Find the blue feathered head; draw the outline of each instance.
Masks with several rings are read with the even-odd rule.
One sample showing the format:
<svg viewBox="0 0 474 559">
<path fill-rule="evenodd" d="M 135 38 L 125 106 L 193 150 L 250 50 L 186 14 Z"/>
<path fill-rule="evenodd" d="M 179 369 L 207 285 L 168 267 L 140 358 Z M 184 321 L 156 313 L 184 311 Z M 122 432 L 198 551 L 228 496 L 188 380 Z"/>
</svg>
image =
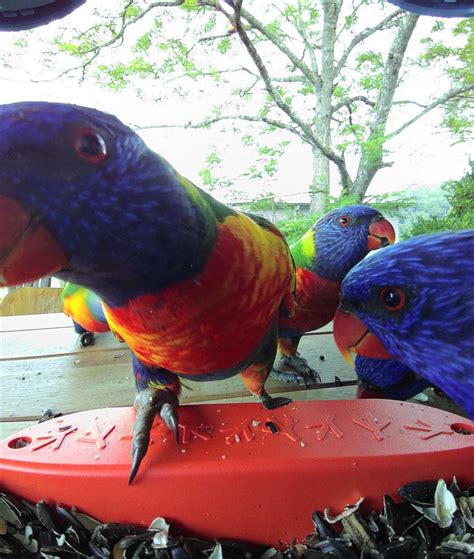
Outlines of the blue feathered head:
<svg viewBox="0 0 474 559">
<path fill-rule="evenodd" d="M 91 288 L 111 303 L 120 303 L 131 284 L 145 293 L 197 274 L 216 233 L 193 188 L 162 158 L 147 147 L 138 135 L 113 116 L 91 109 L 72 105 L 36 102 L 25 102 L 0 106 L 0 255 L 0 285 L 19 283 L 53 273 L 65 279 Z M 108 286 L 107 295 L 101 292 L 103 284 Z"/>
<path fill-rule="evenodd" d="M 350 269 L 367 255 L 369 251 L 387 246 L 395 241 L 395 232 L 392 226 L 377 209 L 365 205 L 347 205 L 331 211 L 320 218 L 303 237 L 291 247 L 297 265 L 310 269 L 323 278 L 334 281 L 341 281 Z"/>
<path fill-rule="evenodd" d="M 368 357 L 377 358 L 393 357 L 441 389 L 468 413 L 470 417 L 474 417 L 474 306 L 474 230 L 420 236 L 400 243 L 377 253 L 354 267 L 345 278 L 341 287 L 341 305 L 335 320 L 335 336 L 337 344 L 344 353 L 348 348 Z M 368 333 L 374 334 L 383 345 Z"/>
</svg>

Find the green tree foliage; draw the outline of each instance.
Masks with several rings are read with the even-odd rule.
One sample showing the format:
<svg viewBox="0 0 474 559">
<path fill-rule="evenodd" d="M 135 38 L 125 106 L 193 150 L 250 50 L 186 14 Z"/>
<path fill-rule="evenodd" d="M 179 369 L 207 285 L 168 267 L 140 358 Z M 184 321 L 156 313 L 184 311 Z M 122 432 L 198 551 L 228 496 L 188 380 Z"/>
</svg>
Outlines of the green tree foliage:
<svg viewBox="0 0 474 559">
<path fill-rule="evenodd" d="M 314 214 L 278 221 L 277 225 L 286 237 L 290 245 L 296 241 L 318 220 L 320 216 L 315 214 Z"/>
<path fill-rule="evenodd" d="M 403 237 L 408 238 L 418 235 L 428 233 L 433 233 L 446 230 L 453 230 L 474 229 L 474 173 L 471 168 L 471 171 L 465 174 L 461 179 L 448 181 L 442 185 L 442 190 L 449 205 L 449 209 L 444 215 L 440 215 L 435 207 L 428 215 L 416 215 L 410 227 L 403 232 Z"/>
<path fill-rule="evenodd" d="M 445 23 L 439 20 L 432 26 L 432 34 L 421 41 L 424 47 L 424 51 L 418 59 L 420 67 L 427 68 L 434 64 L 443 68 L 444 72 L 449 78 L 454 86 L 464 88 L 474 86 L 474 18 L 459 20 L 453 28 L 453 33 L 454 44 L 446 44 L 439 35 L 445 37 Z M 474 103 L 472 95 L 462 95 L 448 100 L 445 106 L 445 112 L 442 124 L 452 131 L 457 141 L 465 141 L 473 137 L 473 113 Z"/>
</svg>

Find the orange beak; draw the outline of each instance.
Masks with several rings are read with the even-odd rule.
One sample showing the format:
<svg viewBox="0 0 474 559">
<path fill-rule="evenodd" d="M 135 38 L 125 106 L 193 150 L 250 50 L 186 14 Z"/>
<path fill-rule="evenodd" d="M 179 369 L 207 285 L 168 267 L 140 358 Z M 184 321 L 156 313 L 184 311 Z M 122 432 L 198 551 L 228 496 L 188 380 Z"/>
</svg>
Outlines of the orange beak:
<svg viewBox="0 0 474 559">
<path fill-rule="evenodd" d="M 368 250 L 376 250 L 394 243 L 396 235 L 393 227 L 390 222 L 383 218 L 371 223 L 369 227 L 368 244 Z"/>
<path fill-rule="evenodd" d="M 0 195 L 0 287 L 20 284 L 53 274 L 65 266 L 67 260 L 65 253 L 37 216 L 24 210 L 20 204 L 10 197 Z"/>
<path fill-rule="evenodd" d="M 337 346 L 346 361 L 351 365 L 354 363 L 353 354 L 357 354 L 367 357 L 381 359 L 386 359 L 395 358 L 384 347 L 378 338 L 368 331 L 367 327 L 353 314 L 343 310 L 339 307 L 335 315 L 334 322 L 334 337 Z"/>
</svg>

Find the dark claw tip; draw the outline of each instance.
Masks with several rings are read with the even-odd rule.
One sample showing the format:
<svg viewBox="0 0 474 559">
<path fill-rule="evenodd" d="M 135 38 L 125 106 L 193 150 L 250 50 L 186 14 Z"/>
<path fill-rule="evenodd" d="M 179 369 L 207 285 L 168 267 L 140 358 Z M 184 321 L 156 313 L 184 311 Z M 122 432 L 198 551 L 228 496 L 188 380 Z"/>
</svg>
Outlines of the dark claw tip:
<svg viewBox="0 0 474 559">
<path fill-rule="evenodd" d="M 160 411 L 160 416 L 167 426 L 173 433 L 176 439 L 177 443 L 179 443 L 179 426 L 178 415 L 176 409 L 176 407 L 168 403 L 164 403 Z"/>
<path fill-rule="evenodd" d="M 274 409 L 288 404 L 292 402 L 292 400 L 288 398 L 282 397 L 273 398 L 269 397 L 269 398 L 262 399 L 262 403 L 265 408 L 271 410 L 269 409 Z"/>
<path fill-rule="evenodd" d="M 128 484 L 129 485 L 131 485 L 135 478 L 138 472 L 141 463 L 144 456 L 144 453 L 138 448 L 136 448 L 133 453 L 132 460 L 132 464 L 129 477 Z"/>
</svg>

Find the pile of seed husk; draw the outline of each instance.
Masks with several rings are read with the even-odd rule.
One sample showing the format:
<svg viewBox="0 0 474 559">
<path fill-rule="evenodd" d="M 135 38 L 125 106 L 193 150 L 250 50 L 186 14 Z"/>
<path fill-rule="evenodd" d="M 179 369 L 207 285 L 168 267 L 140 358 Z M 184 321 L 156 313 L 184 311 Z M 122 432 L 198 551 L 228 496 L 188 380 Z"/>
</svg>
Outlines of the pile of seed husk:
<svg viewBox="0 0 474 559">
<path fill-rule="evenodd" d="M 283 544 L 279 550 L 266 546 L 225 539 L 206 541 L 195 538 L 174 535 L 163 518 L 158 517 L 147 528 L 115 523 L 104 524 L 80 512 L 57 505 L 53 507 L 42 500 L 35 505 L 6 494 L 0 494 L 0 558 L 30 559 L 83 558 L 139 559 L 146 558 L 173 559 L 232 559 L 236 558 L 255 559 L 318 559 L 322 558 L 351 559 L 377 558 L 382 559 L 455 559 L 474 558 L 474 487 L 462 490 L 454 478 L 448 489 L 444 480 L 435 481 L 416 481 L 403 486 L 399 491 L 402 502 L 396 502 L 388 495 L 384 496 L 383 512 L 363 516 L 359 510 L 363 498 L 353 505 L 349 505 L 339 515 L 332 515 L 330 508 L 313 513 L 314 532 L 306 537 L 304 541 Z"/>
</svg>

